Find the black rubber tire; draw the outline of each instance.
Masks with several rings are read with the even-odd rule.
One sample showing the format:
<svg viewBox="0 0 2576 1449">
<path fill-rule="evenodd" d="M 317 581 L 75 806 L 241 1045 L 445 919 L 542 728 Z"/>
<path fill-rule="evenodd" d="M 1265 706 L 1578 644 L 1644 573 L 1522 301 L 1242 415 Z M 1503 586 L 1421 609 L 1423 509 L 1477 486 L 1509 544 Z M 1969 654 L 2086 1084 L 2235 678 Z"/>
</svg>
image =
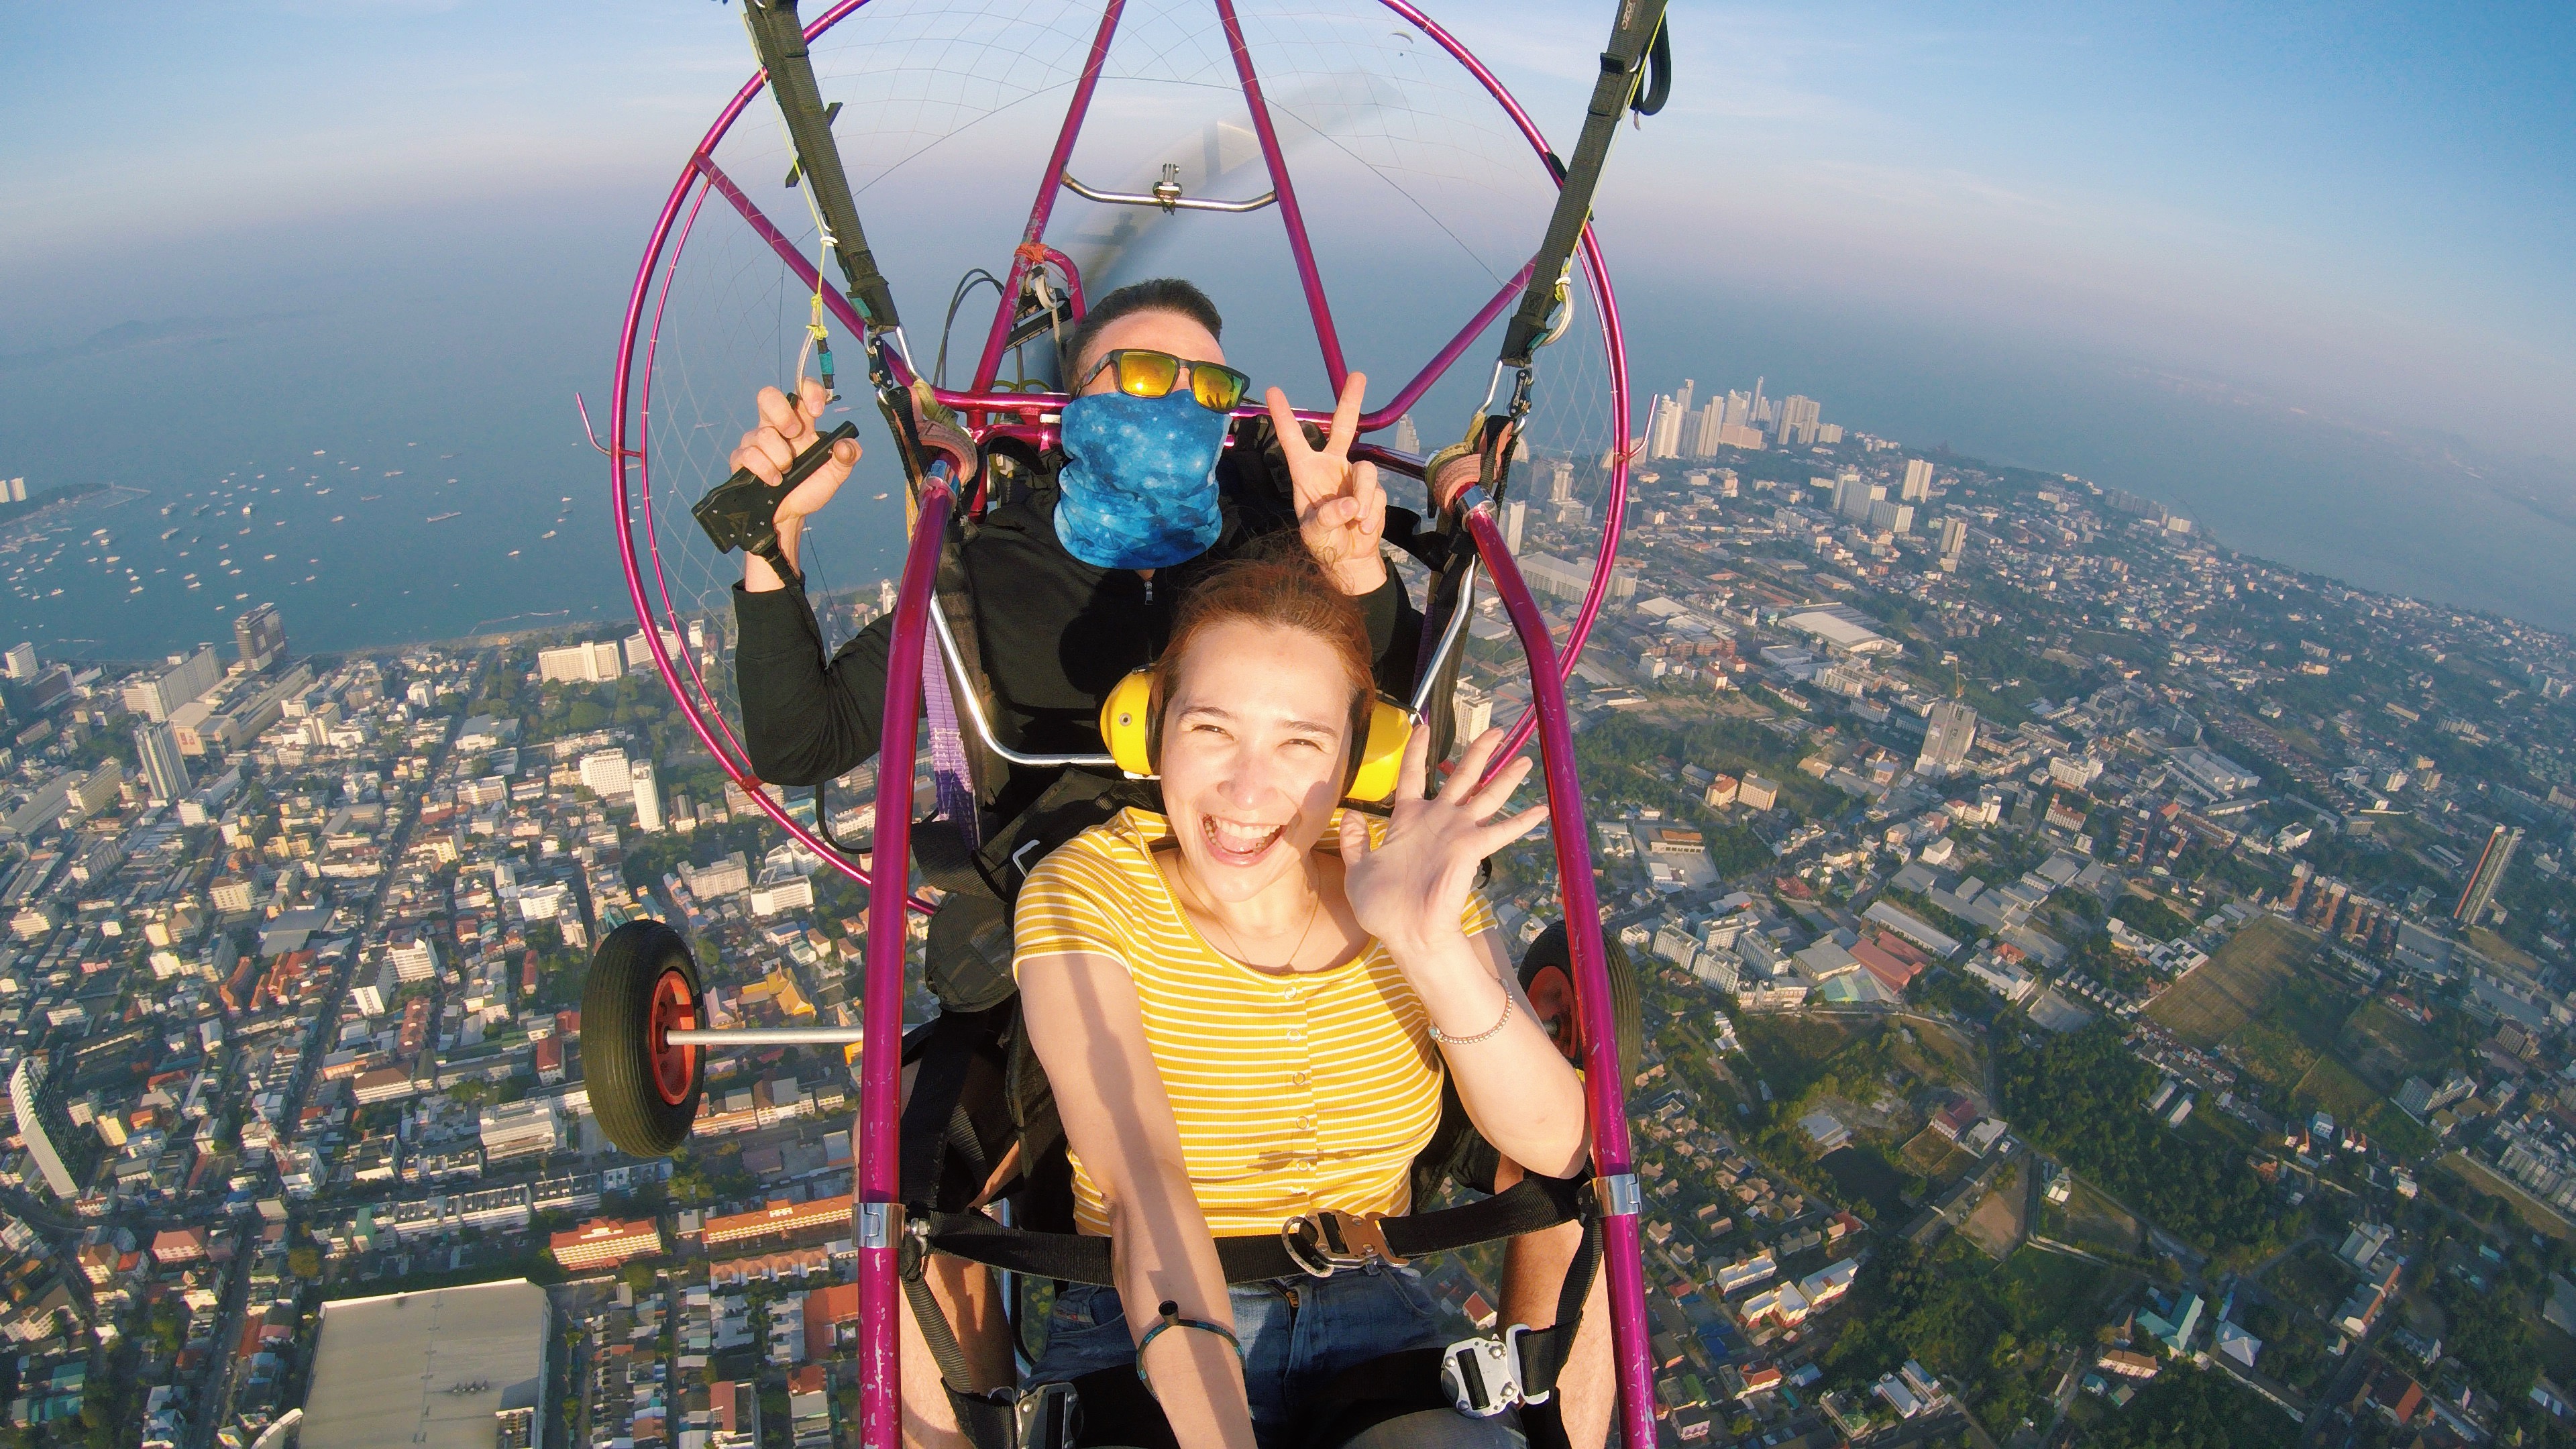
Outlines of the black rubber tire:
<svg viewBox="0 0 2576 1449">
<path fill-rule="evenodd" d="M 657 1085 L 650 1033 L 655 995 L 665 975 L 677 973 L 685 983 L 688 1001 L 703 1001 L 693 958 L 683 938 L 669 926 L 651 919 L 637 919 L 610 932 L 595 952 L 583 994 L 581 1052 L 590 1106 L 602 1132 L 618 1148 L 637 1157 L 664 1157 L 675 1153 L 689 1138 L 704 1089 L 704 1051 L 693 1053 L 685 1098 L 669 1103 Z"/>
<path fill-rule="evenodd" d="M 1611 986 L 1611 1004 L 1618 1040 L 1618 1053 L 1624 1079 L 1632 1079 L 1642 1059 L 1642 1029 L 1640 1000 L 1632 961 L 1623 943 L 1605 933 L 1603 940 L 1605 969 Z M 1571 980 L 1571 953 L 1565 923 L 1561 919 L 1548 925 L 1524 952 L 1517 971 L 1524 993 L 1528 993 L 1541 972 L 1551 967 L 1563 970 Z"/>
</svg>

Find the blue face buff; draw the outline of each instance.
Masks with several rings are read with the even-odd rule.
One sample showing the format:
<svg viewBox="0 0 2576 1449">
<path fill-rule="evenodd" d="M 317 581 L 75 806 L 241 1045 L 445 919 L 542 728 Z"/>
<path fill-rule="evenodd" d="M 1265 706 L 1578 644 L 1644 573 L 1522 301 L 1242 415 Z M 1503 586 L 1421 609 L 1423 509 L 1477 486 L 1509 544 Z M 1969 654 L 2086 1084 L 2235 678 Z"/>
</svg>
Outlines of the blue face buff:
<svg viewBox="0 0 2576 1449">
<path fill-rule="evenodd" d="M 1231 418 L 1200 405 L 1186 387 L 1157 399 L 1112 392 L 1075 397 L 1062 411 L 1060 437 L 1067 460 L 1060 472 L 1055 528 L 1067 551 L 1082 562 L 1104 569 L 1166 568 L 1200 555 L 1218 539 L 1222 523 L 1214 474 Z"/>
</svg>

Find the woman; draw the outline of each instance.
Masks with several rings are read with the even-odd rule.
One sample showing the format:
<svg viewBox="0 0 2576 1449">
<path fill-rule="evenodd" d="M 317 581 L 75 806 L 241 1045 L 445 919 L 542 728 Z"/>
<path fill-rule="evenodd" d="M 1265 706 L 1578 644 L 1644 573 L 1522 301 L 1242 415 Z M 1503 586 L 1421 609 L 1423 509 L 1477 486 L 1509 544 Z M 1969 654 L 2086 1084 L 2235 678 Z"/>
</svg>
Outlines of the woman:
<svg viewBox="0 0 2576 1449">
<path fill-rule="evenodd" d="M 1470 889 L 1481 860 L 1538 825 L 1545 809 L 1498 814 L 1530 766 L 1518 759 L 1476 788 L 1501 732 L 1472 743 L 1448 792 L 1425 800 L 1425 736 L 1412 738 L 1391 820 L 1337 808 L 1374 699 L 1366 631 L 1352 602 L 1309 560 L 1237 562 L 1207 579 L 1184 603 L 1153 690 L 1164 815 L 1132 810 L 1060 848 L 1032 875 L 1017 904 L 1015 963 L 1030 1040 L 1052 1083 L 1074 1161 L 1077 1223 L 1116 1240 L 1116 1288 L 1071 1287 L 1059 1300 L 1035 1382 L 1137 1363 L 1182 1443 L 1246 1449 L 1289 1442 L 1297 1404 L 1342 1369 L 1382 1354 L 1444 1341 L 1429 1301 L 1408 1270 L 1377 1270 L 1227 1288 L 1212 1243 L 1216 1236 L 1276 1233 L 1287 1218 L 1324 1209 L 1400 1214 L 1410 1210 L 1408 1165 L 1434 1131 L 1445 1073 L 1479 1129 L 1504 1157 L 1530 1171 L 1572 1177 L 1588 1150 L 1579 1080 L 1520 995 L 1492 914 Z M 1401 1437 L 1422 1444 L 1444 1426 L 1422 1425 Z M 1451 1433 L 1492 1428 L 1449 1415 Z"/>
</svg>

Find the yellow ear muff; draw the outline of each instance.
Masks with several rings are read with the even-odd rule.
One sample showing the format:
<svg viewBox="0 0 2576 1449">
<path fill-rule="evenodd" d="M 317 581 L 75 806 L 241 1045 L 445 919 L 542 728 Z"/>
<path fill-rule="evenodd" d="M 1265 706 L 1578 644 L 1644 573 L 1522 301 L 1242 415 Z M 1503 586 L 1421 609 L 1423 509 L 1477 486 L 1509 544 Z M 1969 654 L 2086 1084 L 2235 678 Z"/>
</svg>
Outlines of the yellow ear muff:
<svg viewBox="0 0 2576 1449">
<path fill-rule="evenodd" d="M 1154 722 L 1151 715 L 1153 670 L 1145 667 L 1127 674 L 1105 698 L 1099 718 L 1099 731 L 1108 753 L 1121 771 L 1133 778 L 1150 778 L 1157 773 L 1153 746 Z M 1367 734 L 1344 795 L 1351 800 L 1374 803 L 1391 798 L 1398 784 L 1403 754 L 1414 723 L 1403 707 L 1381 697 L 1373 702 Z"/>
<path fill-rule="evenodd" d="M 1105 698 L 1099 718 L 1099 730 L 1107 750 L 1120 770 L 1131 777 L 1142 778 L 1154 775 L 1151 708 L 1153 670 L 1146 668 L 1129 672 Z"/>
<path fill-rule="evenodd" d="M 1371 712 L 1367 736 L 1362 745 L 1358 764 L 1344 795 L 1354 801 L 1373 803 L 1390 799 L 1398 786 L 1402 760 L 1414 724 L 1410 713 L 1402 707 L 1382 697 L 1375 700 Z"/>
</svg>

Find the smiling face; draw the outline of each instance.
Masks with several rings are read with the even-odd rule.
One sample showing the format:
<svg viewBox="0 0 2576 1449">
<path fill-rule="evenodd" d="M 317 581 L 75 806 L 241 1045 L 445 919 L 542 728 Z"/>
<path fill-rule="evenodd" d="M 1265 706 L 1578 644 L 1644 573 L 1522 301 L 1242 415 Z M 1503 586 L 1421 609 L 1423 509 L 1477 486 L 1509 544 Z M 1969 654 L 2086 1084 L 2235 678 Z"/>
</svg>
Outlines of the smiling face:
<svg viewBox="0 0 2576 1449">
<path fill-rule="evenodd" d="M 1193 885 L 1216 901 L 1244 903 L 1297 870 L 1324 831 L 1340 798 L 1353 692 L 1347 668 L 1329 641 L 1305 631 L 1231 618 L 1195 634 L 1177 668 L 1162 719 L 1159 768 L 1166 811 Z"/>
<path fill-rule="evenodd" d="M 1162 352 L 1185 361 L 1223 364 L 1226 358 L 1216 336 L 1198 322 L 1178 312 L 1150 308 L 1122 316 L 1104 325 L 1086 345 L 1084 355 L 1076 360 L 1076 378 L 1087 378 L 1080 389 L 1085 395 L 1115 391 L 1114 371 L 1093 372 L 1110 351 L 1133 348 Z"/>
</svg>

